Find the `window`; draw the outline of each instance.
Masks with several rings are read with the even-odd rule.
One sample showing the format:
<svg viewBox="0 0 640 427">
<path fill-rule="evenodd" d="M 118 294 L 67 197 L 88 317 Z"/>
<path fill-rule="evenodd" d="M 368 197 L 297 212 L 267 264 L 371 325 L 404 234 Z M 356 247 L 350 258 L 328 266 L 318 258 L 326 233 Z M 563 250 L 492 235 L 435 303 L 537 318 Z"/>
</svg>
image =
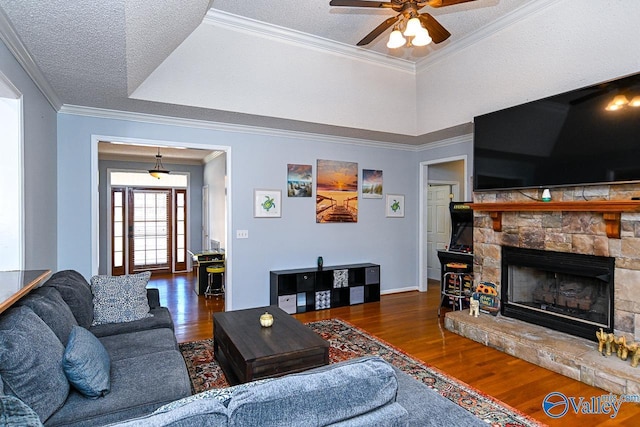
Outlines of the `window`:
<svg viewBox="0 0 640 427">
<path fill-rule="evenodd" d="M 2 129 L 0 165 L 0 196 L 3 206 L 16 207 L 9 209 L 0 209 L 0 270 L 19 270 L 24 268 L 23 173 L 22 113 L 22 98 L 19 92 L 1 72 L 0 75 L 0 129 Z"/>
</svg>

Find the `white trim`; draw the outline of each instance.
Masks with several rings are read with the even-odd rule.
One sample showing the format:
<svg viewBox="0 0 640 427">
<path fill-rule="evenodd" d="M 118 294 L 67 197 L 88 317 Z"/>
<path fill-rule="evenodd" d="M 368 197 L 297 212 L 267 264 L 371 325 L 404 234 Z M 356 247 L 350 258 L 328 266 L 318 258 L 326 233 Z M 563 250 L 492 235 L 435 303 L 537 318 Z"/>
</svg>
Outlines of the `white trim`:
<svg viewBox="0 0 640 427">
<path fill-rule="evenodd" d="M 426 223 L 425 219 L 426 211 L 424 205 L 425 204 L 423 186 L 428 183 L 428 167 L 433 165 L 463 160 L 464 176 L 464 198 L 470 197 L 467 166 L 468 157 L 467 154 L 420 162 L 419 167 L 419 181 L 418 185 L 419 191 L 419 240 L 418 257 L 419 279 L 419 291 L 426 292 L 428 288 L 428 282 L 425 275 L 428 267 L 427 262 L 424 258 L 426 250 L 423 243 L 426 230 Z"/>
<path fill-rule="evenodd" d="M 507 14 L 500 17 L 489 24 L 456 40 L 451 45 L 431 53 L 425 58 L 416 61 L 416 73 L 422 72 L 444 59 L 475 44 L 480 42 L 502 30 L 542 12 L 546 8 L 560 2 L 557 0 L 537 0 L 528 2 Z"/>
<path fill-rule="evenodd" d="M 260 37 L 273 39 L 317 50 L 383 66 L 415 75 L 417 65 L 412 61 L 394 57 L 378 52 L 302 32 L 295 30 L 237 15 L 216 9 L 210 9 L 203 20 L 203 23 L 217 26 L 229 30 L 239 31 Z"/>
<path fill-rule="evenodd" d="M 21 40 L 3 9 L 0 7 L 0 38 L 5 44 L 9 50 L 33 81 L 54 109 L 59 110 L 62 105 L 62 103 L 38 66 L 24 45 Z"/>
<path fill-rule="evenodd" d="M 462 143 L 473 142 L 473 134 L 465 134 L 467 135 L 462 135 L 454 137 L 449 138 L 435 142 L 421 145 L 416 147 L 416 151 L 421 151 L 428 150 L 445 147 Z"/>
<path fill-rule="evenodd" d="M 100 222 L 99 213 L 99 176 L 98 153 L 98 144 L 99 140 L 93 135 L 91 136 L 90 159 L 90 167 L 91 209 L 91 267 L 91 272 L 92 276 L 98 274 L 99 264 L 99 226 Z"/>
<path fill-rule="evenodd" d="M 399 293 L 411 291 L 419 291 L 419 287 L 417 286 L 406 286 L 408 287 L 390 289 L 386 290 L 381 290 L 381 295 L 385 295 Z"/>
</svg>

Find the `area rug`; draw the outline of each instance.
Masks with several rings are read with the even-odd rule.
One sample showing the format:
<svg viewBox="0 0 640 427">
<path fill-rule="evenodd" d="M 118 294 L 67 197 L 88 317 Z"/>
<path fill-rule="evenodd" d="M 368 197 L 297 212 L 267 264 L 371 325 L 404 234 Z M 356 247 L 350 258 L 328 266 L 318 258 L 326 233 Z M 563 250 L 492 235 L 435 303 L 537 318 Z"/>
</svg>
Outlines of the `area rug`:
<svg viewBox="0 0 640 427">
<path fill-rule="evenodd" d="M 335 363 L 361 356 L 378 355 L 401 370 L 434 389 L 441 395 L 467 410 L 490 425 L 497 427 L 539 426 L 543 425 L 522 413 L 458 380 L 412 357 L 395 347 L 340 319 L 330 319 L 307 323 L 309 327 L 330 343 L 330 363 Z M 179 344 L 186 363 L 195 393 L 214 388 L 221 388 L 229 385 L 221 369 L 214 358 L 212 339 Z"/>
</svg>

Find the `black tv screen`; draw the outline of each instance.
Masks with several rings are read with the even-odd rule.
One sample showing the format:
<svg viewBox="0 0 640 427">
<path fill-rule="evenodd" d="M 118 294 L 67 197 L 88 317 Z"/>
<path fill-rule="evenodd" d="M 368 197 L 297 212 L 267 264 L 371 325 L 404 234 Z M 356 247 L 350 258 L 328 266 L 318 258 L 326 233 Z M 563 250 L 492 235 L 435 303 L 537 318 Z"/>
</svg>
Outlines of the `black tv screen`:
<svg viewBox="0 0 640 427">
<path fill-rule="evenodd" d="M 620 182 L 640 181 L 640 73 L 628 77 L 587 87 L 483 115 L 474 118 L 474 191 L 504 189 L 539 188 Z M 613 110 L 614 98 L 621 104 L 618 109 Z"/>
</svg>

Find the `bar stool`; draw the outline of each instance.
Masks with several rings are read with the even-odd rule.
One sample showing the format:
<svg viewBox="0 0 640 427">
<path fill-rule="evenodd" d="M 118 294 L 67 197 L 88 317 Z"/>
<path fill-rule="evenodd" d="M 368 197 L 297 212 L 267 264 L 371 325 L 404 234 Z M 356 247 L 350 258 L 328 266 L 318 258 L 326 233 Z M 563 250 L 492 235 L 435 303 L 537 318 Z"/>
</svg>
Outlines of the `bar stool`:
<svg viewBox="0 0 640 427">
<path fill-rule="evenodd" d="M 438 316 L 439 318 L 442 306 L 447 300 L 452 302 L 452 308 L 455 311 L 457 305 L 459 310 L 463 310 L 463 302 L 470 299 L 473 283 L 473 273 L 469 272 L 467 264 L 450 263 L 446 265 L 448 271 L 442 276 L 441 293 L 441 298 L 440 305 L 438 309 Z"/>
<path fill-rule="evenodd" d="M 216 264 L 206 267 L 206 271 L 208 274 L 208 285 L 206 289 L 204 294 L 205 298 L 212 296 L 217 296 L 224 295 L 225 291 L 224 280 L 224 275 L 225 269 L 224 265 Z M 220 287 L 214 287 L 214 283 L 215 275 L 220 274 Z"/>
</svg>

